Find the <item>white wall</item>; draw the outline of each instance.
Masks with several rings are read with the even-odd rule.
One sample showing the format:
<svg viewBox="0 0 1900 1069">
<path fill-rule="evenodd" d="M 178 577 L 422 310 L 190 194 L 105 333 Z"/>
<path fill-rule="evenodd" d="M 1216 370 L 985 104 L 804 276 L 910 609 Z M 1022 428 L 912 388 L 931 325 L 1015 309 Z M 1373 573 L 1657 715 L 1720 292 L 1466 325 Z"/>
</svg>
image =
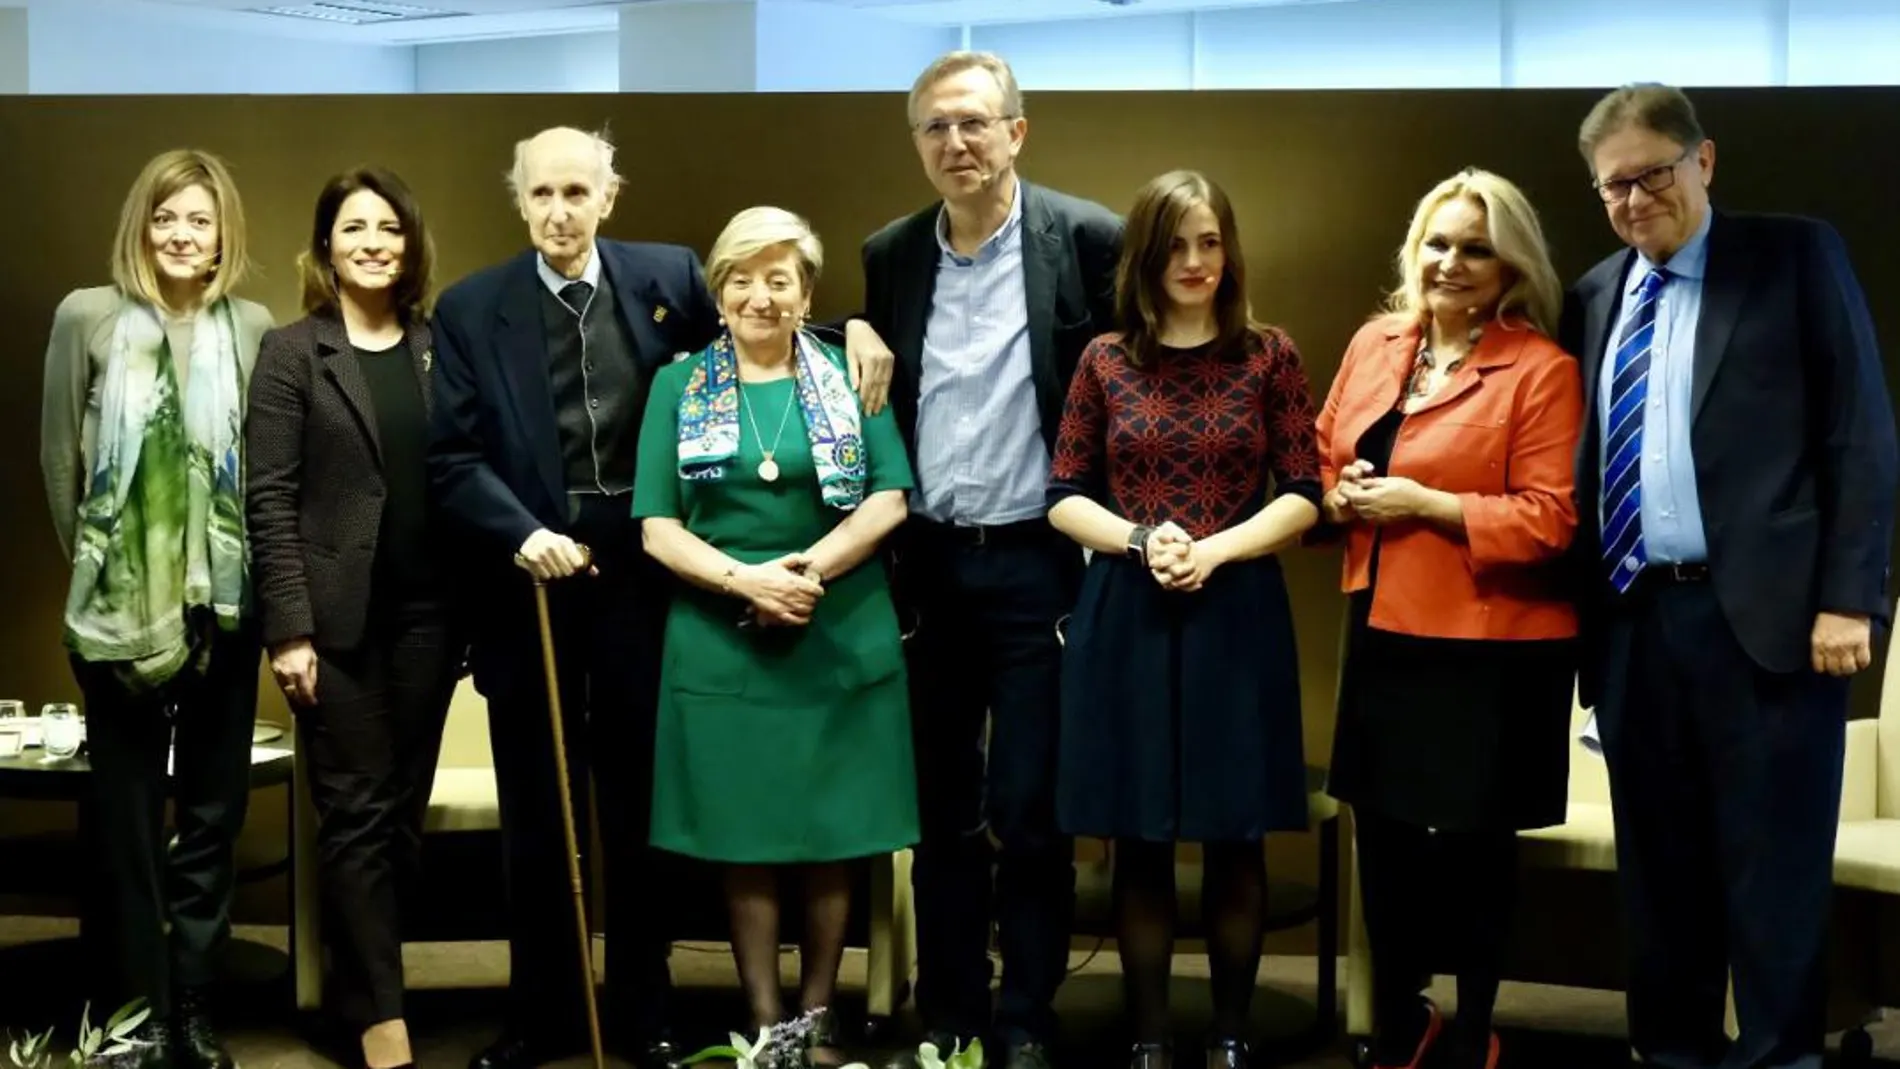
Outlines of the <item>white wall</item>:
<svg viewBox="0 0 1900 1069">
<path fill-rule="evenodd" d="M 970 27 L 971 48 L 996 52 L 1009 60 L 1021 86 L 1038 88 L 1130 90 L 1183 89 L 1194 85 L 1194 16 L 1186 14 L 1084 19 L 1039 23 L 1010 23 Z"/>
<path fill-rule="evenodd" d="M 625 91 L 662 92 L 750 92 L 756 88 L 756 0 L 705 0 L 689 3 L 678 0 L 664 0 L 620 7 L 620 88 Z"/>
<path fill-rule="evenodd" d="M 1900 84 L 1900 0 L 1348 0 L 1344 2 L 1204 10 L 1194 13 L 971 27 L 972 44 L 1004 53 L 1028 90 L 1101 89 L 1606 87 L 1637 79 L 1693 86 L 1756 86 L 1820 84 Z"/>
<path fill-rule="evenodd" d="M 1337 2 L 971 26 L 970 43 L 1008 56 L 1027 90 L 1246 88 L 1604 87 L 1630 80 L 1657 80 L 1692 86 L 1900 84 L 1900 0 L 1344 0 Z M 846 5 L 805 0 L 647 0 L 620 6 L 618 30 L 416 46 L 377 46 L 275 36 L 230 26 L 200 7 L 97 7 L 80 0 L 0 8 L 0 93 L 316 93 L 487 92 L 904 91 L 929 58 L 960 43 L 964 28 L 919 26 Z"/>
<path fill-rule="evenodd" d="M 423 93 L 587 92 L 610 93 L 620 89 L 620 42 L 616 32 L 581 33 L 423 45 L 415 47 L 415 92 Z"/>
<path fill-rule="evenodd" d="M 1788 51 L 1788 85 L 1889 85 L 1900 83 L 1900 4 L 1892 0 L 1790 0 L 1791 12 Z"/>
<path fill-rule="evenodd" d="M 915 77 L 935 56 L 959 46 L 960 28 L 927 26 L 901 22 L 858 10 L 804 0 L 773 0 L 758 5 L 756 21 L 756 88 L 762 92 L 878 91 L 908 88 Z"/>
<path fill-rule="evenodd" d="M 136 9 L 114 9 L 108 16 L 82 7 L 39 5 L 28 10 L 29 88 L 33 94 L 154 94 L 405 93 L 415 91 L 415 52 L 407 46 L 369 46 L 271 36 L 209 27 L 200 21 L 165 18 Z"/>
<path fill-rule="evenodd" d="M 25 9 L 11 8 L 0 8 L 0 94 L 24 94 L 29 92 L 29 50 L 27 15 Z"/>
<path fill-rule="evenodd" d="M 1500 65 L 1500 5 L 1507 0 L 1358 0 L 1354 2 L 1201 12 L 1198 16 L 1199 88 L 1409 88 L 1495 85 Z M 1610 4 L 1611 11 L 1628 5 Z"/>
<path fill-rule="evenodd" d="M 1788 9 L 1787 0 L 1670 0 L 1666 3 L 1569 4 L 1538 0 L 1511 0 L 1508 32 L 1510 60 L 1502 84 L 1515 87 L 1606 87 L 1633 81 L 1655 81 L 1684 86 L 1738 86 L 1786 84 Z M 1900 57 L 1895 57 L 1895 72 L 1900 75 Z"/>
</svg>

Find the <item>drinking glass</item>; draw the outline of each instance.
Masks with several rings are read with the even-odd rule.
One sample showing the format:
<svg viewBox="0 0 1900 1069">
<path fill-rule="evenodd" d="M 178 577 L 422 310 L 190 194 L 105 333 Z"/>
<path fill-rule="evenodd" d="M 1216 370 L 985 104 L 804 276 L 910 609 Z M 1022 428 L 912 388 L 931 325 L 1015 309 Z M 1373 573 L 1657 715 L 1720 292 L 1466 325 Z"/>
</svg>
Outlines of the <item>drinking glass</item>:
<svg viewBox="0 0 1900 1069">
<path fill-rule="evenodd" d="M 75 756 L 79 750 L 82 732 L 82 721 L 77 706 L 71 703 L 49 703 L 43 706 L 41 713 L 42 744 L 48 757 L 64 759 Z"/>
<path fill-rule="evenodd" d="M 0 758 L 18 757 L 25 747 L 26 733 L 25 711 L 23 702 L 16 700 L 0 700 Z"/>
</svg>

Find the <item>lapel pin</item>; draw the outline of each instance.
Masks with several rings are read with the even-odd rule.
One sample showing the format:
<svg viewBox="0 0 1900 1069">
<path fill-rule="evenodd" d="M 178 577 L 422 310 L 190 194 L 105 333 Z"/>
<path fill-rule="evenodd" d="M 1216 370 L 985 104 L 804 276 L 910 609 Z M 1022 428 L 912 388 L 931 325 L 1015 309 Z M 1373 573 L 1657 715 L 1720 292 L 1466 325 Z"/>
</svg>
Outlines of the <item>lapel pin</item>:
<svg viewBox="0 0 1900 1069">
<path fill-rule="evenodd" d="M 663 322 L 667 314 L 667 309 L 663 306 L 659 306 L 654 309 L 652 318 L 655 323 L 659 323 Z"/>
</svg>

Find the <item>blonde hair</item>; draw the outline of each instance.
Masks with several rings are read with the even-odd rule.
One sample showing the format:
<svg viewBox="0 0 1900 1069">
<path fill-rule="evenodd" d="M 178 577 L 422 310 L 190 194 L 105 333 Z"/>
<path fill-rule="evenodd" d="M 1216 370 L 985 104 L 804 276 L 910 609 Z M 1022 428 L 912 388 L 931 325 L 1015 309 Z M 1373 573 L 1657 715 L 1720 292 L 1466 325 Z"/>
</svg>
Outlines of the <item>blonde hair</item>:
<svg viewBox="0 0 1900 1069">
<path fill-rule="evenodd" d="M 822 270 L 823 260 L 822 245 L 809 225 L 801 216 L 769 205 L 743 209 L 732 218 L 717 238 L 708 257 L 706 272 L 709 288 L 716 297 L 727 279 L 740 264 L 769 249 L 779 246 L 790 246 L 798 256 L 802 283 L 808 295 Z"/>
<path fill-rule="evenodd" d="M 1443 204 L 1456 198 L 1466 199 L 1484 208 L 1490 241 L 1499 258 L 1517 277 L 1500 298 L 1494 317 L 1501 320 L 1513 315 L 1527 319 L 1536 329 L 1548 335 L 1554 331 L 1562 308 L 1562 285 L 1551 260 L 1537 213 L 1521 190 L 1504 177 L 1476 168 L 1468 168 L 1434 186 L 1417 204 L 1405 241 L 1397 254 L 1398 286 L 1389 294 L 1384 310 L 1422 321 L 1428 317 L 1419 254 L 1432 214 Z"/>
<path fill-rule="evenodd" d="M 998 85 L 1002 96 L 1002 117 L 1015 118 L 1024 116 L 1023 96 L 1009 63 L 994 53 L 962 50 L 948 53 L 933 61 L 914 81 L 907 100 L 907 114 L 910 124 L 915 126 L 918 121 L 918 107 L 923 96 L 938 82 L 969 69 L 981 69 L 990 73 Z"/>
<path fill-rule="evenodd" d="M 208 305 L 228 294 L 250 271 L 244 213 L 234 182 L 224 161 L 211 153 L 193 148 L 166 151 L 149 160 L 133 183 L 123 203 L 111 259 L 111 278 L 127 296 L 164 307 L 150 236 L 151 220 L 160 205 L 186 188 L 201 186 L 210 194 L 216 209 L 219 248 L 209 272 L 204 301 Z"/>
</svg>

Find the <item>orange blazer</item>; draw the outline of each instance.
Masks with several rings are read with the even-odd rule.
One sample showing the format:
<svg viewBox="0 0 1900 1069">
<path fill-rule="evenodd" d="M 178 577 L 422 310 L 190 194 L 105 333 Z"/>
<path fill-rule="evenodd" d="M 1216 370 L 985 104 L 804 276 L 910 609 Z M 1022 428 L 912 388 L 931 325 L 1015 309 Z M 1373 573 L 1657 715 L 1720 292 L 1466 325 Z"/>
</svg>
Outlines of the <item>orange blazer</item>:
<svg viewBox="0 0 1900 1069">
<path fill-rule="evenodd" d="M 1382 528 L 1378 581 L 1369 613 L 1372 627 L 1420 636 L 1474 639 L 1545 639 L 1575 636 L 1577 615 L 1558 578 L 1559 562 L 1575 532 L 1574 461 L 1584 407 L 1578 363 L 1554 342 L 1524 322 L 1490 326 L 1464 364 L 1428 404 L 1404 418 L 1387 473 L 1459 496 L 1466 526 L 1463 538 L 1424 521 L 1401 521 Z M 1397 405 L 1419 347 L 1421 326 L 1400 317 L 1384 317 L 1361 328 L 1351 342 L 1317 422 L 1323 487 L 1330 492 L 1340 470 L 1355 459 L 1362 434 Z M 1352 593 L 1368 586 L 1375 527 L 1356 521 L 1346 527 L 1342 589 Z"/>
</svg>

